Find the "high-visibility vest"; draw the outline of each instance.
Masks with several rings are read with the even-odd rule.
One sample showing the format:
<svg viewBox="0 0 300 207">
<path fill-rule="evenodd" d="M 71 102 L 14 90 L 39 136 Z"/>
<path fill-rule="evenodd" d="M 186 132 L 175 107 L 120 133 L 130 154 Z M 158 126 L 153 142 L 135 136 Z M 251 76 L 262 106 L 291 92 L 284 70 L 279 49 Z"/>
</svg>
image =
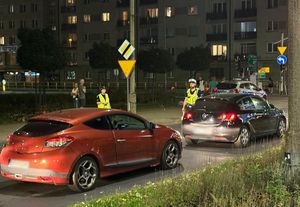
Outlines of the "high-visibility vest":
<svg viewBox="0 0 300 207">
<path fill-rule="evenodd" d="M 197 88 L 196 88 L 193 93 L 192 93 L 190 89 L 187 90 L 187 95 L 186 100 L 185 98 L 187 104 L 194 105 L 195 105 L 196 102 L 199 97 L 198 98 L 198 93 L 199 89 Z"/>
<path fill-rule="evenodd" d="M 105 99 L 102 94 L 100 94 L 97 96 L 97 100 L 99 101 L 97 104 L 98 108 L 101 109 L 111 109 L 110 102 L 108 94 L 105 94 Z M 108 104 L 106 105 L 102 103 L 107 102 Z"/>
</svg>

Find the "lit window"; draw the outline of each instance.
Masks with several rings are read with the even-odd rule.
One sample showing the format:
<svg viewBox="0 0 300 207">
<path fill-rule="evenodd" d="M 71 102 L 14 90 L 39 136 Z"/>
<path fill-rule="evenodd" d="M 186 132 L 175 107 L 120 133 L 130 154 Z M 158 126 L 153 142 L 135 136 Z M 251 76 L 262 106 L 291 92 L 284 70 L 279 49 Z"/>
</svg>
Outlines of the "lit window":
<svg viewBox="0 0 300 207">
<path fill-rule="evenodd" d="M 151 18 L 157 18 L 158 16 L 158 8 L 151 8 L 147 10 L 147 16 Z"/>
<path fill-rule="evenodd" d="M 189 6 L 188 9 L 188 15 L 198 15 L 198 7 L 196 6 Z"/>
<path fill-rule="evenodd" d="M 86 23 L 90 23 L 91 21 L 91 15 L 83 15 L 83 22 Z"/>
<path fill-rule="evenodd" d="M 122 13 L 121 20 L 124 21 L 128 21 L 129 19 L 129 15 L 128 11 L 123 11 Z"/>
<path fill-rule="evenodd" d="M 56 31 L 57 29 L 57 27 L 53 25 L 51 28 L 52 31 Z"/>
<path fill-rule="evenodd" d="M 77 22 L 77 16 L 68 16 L 68 21 L 67 19 L 68 23 L 69 24 L 76 24 Z"/>
<path fill-rule="evenodd" d="M 75 4 L 75 0 L 66 0 L 66 4 L 69 5 L 74 5 Z"/>
<path fill-rule="evenodd" d="M 14 13 L 14 5 L 9 5 L 9 13 Z"/>
<path fill-rule="evenodd" d="M 226 57 L 227 55 L 227 46 L 225 45 L 212 45 L 212 51 L 211 49 L 212 56 L 222 56 Z"/>
<path fill-rule="evenodd" d="M 5 43 L 5 37 L 4 36 L 0 36 L 0 45 L 4 45 Z"/>
<path fill-rule="evenodd" d="M 103 12 L 102 15 L 102 21 L 105 22 L 109 22 L 110 20 L 110 13 L 108 12 Z"/>
<path fill-rule="evenodd" d="M 165 13 L 166 17 L 171 17 L 175 15 L 175 8 L 173 7 L 166 7 Z"/>
</svg>

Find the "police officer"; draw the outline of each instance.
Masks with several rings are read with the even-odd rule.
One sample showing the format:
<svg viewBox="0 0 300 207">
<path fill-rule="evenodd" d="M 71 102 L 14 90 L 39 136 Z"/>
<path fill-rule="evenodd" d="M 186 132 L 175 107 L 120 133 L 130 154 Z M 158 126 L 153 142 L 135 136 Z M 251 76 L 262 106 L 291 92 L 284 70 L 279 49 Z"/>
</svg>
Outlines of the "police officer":
<svg viewBox="0 0 300 207">
<path fill-rule="evenodd" d="M 201 97 L 201 91 L 195 86 L 197 86 L 197 82 L 194 78 L 188 80 L 189 85 L 189 89 L 187 91 L 185 99 L 184 99 L 182 111 L 184 112 L 186 109 L 190 108 L 195 105 L 196 102 L 199 97 Z"/>
<path fill-rule="evenodd" d="M 111 109 L 110 100 L 108 94 L 106 93 L 106 89 L 103 85 L 103 87 L 101 87 L 101 91 L 100 94 L 97 95 L 97 105 L 99 109 Z"/>
</svg>

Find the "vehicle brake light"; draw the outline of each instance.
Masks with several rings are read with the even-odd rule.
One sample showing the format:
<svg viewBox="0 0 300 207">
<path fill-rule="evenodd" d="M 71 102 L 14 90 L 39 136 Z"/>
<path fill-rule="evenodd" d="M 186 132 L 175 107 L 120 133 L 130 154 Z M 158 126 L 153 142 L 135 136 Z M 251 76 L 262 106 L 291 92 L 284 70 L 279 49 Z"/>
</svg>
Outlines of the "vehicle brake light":
<svg viewBox="0 0 300 207">
<path fill-rule="evenodd" d="M 214 93 L 218 91 L 218 88 L 216 87 L 214 87 L 213 90 Z"/>
<path fill-rule="evenodd" d="M 225 114 L 226 113 L 222 114 L 219 116 L 219 120 L 224 121 L 235 121 L 237 119 L 237 115 L 234 113 L 229 113 Z"/>
<path fill-rule="evenodd" d="M 188 113 L 185 113 L 183 119 L 186 120 L 191 120 L 192 119 L 192 115 L 189 111 Z"/>
<path fill-rule="evenodd" d="M 235 88 L 234 91 L 235 93 L 239 93 L 240 92 L 239 89 Z"/>
<path fill-rule="evenodd" d="M 73 143 L 74 138 L 70 136 L 60 136 L 58 137 L 57 137 L 50 139 L 45 142 L 45 147 L 54 148 L 56 148 L 66 146 L 70 144 L 72 141 Z"/>
</svg>

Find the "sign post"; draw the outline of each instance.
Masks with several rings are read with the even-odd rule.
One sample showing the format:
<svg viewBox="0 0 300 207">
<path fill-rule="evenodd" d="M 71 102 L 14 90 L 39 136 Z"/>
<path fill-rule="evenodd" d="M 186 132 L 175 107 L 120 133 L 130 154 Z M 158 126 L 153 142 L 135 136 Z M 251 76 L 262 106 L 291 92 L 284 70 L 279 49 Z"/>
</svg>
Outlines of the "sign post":
<svg viewBox="0 0 300 207">
<path fill-rule="evenodd" d="M 136 113 L 136 109 L 131 107 L 131 103 L 134 102 L 131 97 L 133 92 L 130 90 L 131 86 L 130 82 L 129 81 L 130 75 L 132 74 L 134 67 L 136 63 L 136 60 L 132 59 L 128 60 L 132 55 L 134 53 L 135 49 L 130 43 L 128 40 L 125 40 L 117 51 L 123 56 L 125 60 L 120 60 L 118 61 L 119 65 L 123 72 L 127 80 L 127 110 L 132 112 L 135 113 Z M 135 89 L 134 92 L 135 94 Z"/>
</svg>

